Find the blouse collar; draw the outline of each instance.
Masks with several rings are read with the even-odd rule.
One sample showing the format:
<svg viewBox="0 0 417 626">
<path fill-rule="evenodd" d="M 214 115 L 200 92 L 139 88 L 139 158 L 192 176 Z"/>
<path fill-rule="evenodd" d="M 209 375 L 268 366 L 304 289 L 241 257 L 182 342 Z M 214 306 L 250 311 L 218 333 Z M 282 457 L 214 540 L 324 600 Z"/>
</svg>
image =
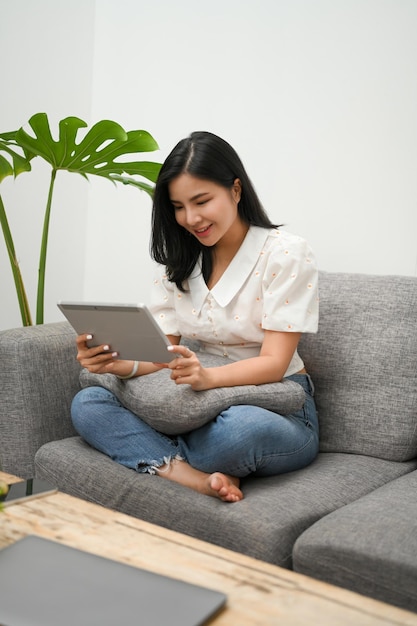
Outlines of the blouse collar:
<svg viewBox="0 0 417 626">
<path fill-rule="evenodd" d="M 198 262 L 188 280 L 189 288 L 194 310 L 199 313 L 209 292 L 221 307 L 227 306 L 239 291 L 253 269 L 264 246 L 266 240 L 271 230 L 251 225 L 239 249 L 221 277 L 212 290 L 209 290 L 203 278 L 201 267 L 201 258 Z"/>
</svg>

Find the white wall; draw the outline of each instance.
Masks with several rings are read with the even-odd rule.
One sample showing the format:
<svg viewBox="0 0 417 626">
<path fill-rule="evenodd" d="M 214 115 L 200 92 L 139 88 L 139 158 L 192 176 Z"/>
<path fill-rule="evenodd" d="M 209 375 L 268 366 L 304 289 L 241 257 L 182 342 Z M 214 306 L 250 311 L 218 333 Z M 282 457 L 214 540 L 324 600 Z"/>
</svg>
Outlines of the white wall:
<svg viewBox="0 0 417 626">
<path fill-rule="evenodd" d="M 1 70 L 0 132 L 15 130 L 27 122 L 32 115 L 38 112 L 47 112 L 53 133 L 57 129 L 58 121 L 70 115 L 75 115 L 91 122 L 92 74 L 94 43 L 94 0 L 73 0 L 67 3 L 50 0 L 0 0 L 0 23 L 1 27 L 0 48 Z M 69 295 L 82 299 L 85 265 L 85 228 L 89 186 L 81 177 L 62 172 L 57 175 L 56 189 L 51 219 L 50 243 L 47 266 L 45 320 L 52 321 L 61 318 L 55 302 L 61 297 L 62 285 L 66 286 Z M 9 177 L 1 183 L 0 188 L 14 238 L 15 246 L 34 318 L 39 254 L 42 228 L 51 170 L 45 162 L 34 160 L 33 172 L 21 174 L 15 181 Z M 2 233 L 0 229 L 0 329 L 22 325 L 11 271 Z"/>
<path fill-rule="evenodd" d="M 197 0 L 153 0 L 103 0 L 62 3 L 39 0 L 10 2 L 0 0 L 0 14 L 10 20 L 25 6 L 25 55 L 18 61 L 23 83 L 18 85 L 18 100 L 24 100 L 24 109 L 11 100 L 0 103 L 2 126 L 7 131 L 38 110 L 47 110 L 56 120 L 69 114 L 80 116 L 91 124 L 103 118 L 114 119 L 127 129 L 144 128 L 160 143 L 161 151 L 150 158 L 163 159 L 176 142 L 193 130 L 204 129 L 220 134 L 237 148 L 272 219 L 308 238 L 315 250 L 322 270 L 417 275 L 416 213 L 417 169 L 417 82 L 414 77 L 417 58 L 417 3 L 413 0 L 247 0 L 211 0 L 210 4 Z M 55 310 L 55 300 L 73 297 L 124 301 L 147 300 L 151 263 L 148 255 L 150 199 L 133 188 L 113 188 L 108 181 L 92 180 L 89 185 L 68 175 L 62 182 L 62 194 L 55 216 L 65 230 L 64 244 L 58 234 L 50 257 L 47 322 L 61 318 Z M 51 31 L 34 54 L 28 54 L 31 33 L 38 22 L 39 7 L 48 7 Z M 33 76 L 44 61 L 52 65 L 53 80 L 43 73 L 35 82 Z M 10 51 L 14 37 L 6 27 L 1 56 Z M 76 203 L 76 221 L 65 216 Z M 26 92 L 23 84 L 29 79 L 37 88 Z M 67 207 L 67 193 L 75 194 L 69 211 Z M 58 71 L 63 64 L 70 73 L 69 79 Z M 1 258 L 1 289 L 6 281 Z M 18 229 L 28 235 L 27 223 Z M 72 58 L 80 46 L 75 64 Z M 17 80 L 10 69 L 11 82 Z"/>
</svg>

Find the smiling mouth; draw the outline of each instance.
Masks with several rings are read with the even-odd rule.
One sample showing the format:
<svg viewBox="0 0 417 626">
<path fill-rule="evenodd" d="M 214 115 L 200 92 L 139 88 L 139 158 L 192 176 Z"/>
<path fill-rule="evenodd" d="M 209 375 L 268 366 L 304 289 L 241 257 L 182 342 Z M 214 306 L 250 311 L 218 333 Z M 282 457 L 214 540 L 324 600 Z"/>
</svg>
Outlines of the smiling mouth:
<svg viewBox="0 0 417 626">
<path fill-rule="evenodd" d="M 199 229 L 194 230 L 194 232 L 197 236 L 201 236 L 206 234 L 210 229 L 212 225 L 211 224 L 206 227 Z"/>
</svg>

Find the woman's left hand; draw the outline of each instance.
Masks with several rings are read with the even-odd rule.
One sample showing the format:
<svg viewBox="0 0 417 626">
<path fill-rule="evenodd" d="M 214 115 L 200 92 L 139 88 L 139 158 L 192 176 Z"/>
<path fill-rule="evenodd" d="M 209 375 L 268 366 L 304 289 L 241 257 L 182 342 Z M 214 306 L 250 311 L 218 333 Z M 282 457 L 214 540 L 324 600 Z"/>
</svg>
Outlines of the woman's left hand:
<svg viewBox="0 0 417 626">
<path fill-rule="evenodd" d="M 168 365 L 171 370 L 171 379 L 177 384 L 189 384 L 194 391 L 201 391 L 211 388 L 209 371 L 211 369 L 203 367 L 195 353 L 187 347 L 182 345 L 172 346 L 172 351 L 182 356 L 173 359 Z"/>
</svg>

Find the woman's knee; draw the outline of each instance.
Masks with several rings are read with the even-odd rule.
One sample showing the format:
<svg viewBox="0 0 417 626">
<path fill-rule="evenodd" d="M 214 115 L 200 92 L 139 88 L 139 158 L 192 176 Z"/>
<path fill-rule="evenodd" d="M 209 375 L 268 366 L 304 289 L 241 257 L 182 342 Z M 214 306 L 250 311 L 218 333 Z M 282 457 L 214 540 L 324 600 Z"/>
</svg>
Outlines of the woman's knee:
<svg viewBox="0 0 417 626">
<path fill-rule="evenodd" d="M 97 411 L 97 405 L 109 400 L 112 394 L 105 389 L 97 386 L 98 387 L 88 387 L 81 390 L 74 397 L 71 404 L 71 416 L 73 424 L 78 433 L 82 431 L 84 427 L 94 421 Z"/>
</svg>

